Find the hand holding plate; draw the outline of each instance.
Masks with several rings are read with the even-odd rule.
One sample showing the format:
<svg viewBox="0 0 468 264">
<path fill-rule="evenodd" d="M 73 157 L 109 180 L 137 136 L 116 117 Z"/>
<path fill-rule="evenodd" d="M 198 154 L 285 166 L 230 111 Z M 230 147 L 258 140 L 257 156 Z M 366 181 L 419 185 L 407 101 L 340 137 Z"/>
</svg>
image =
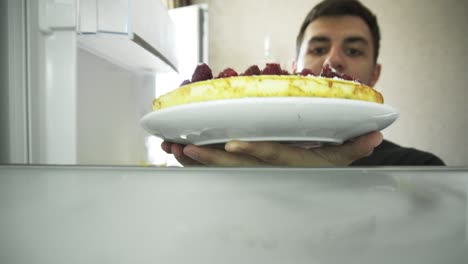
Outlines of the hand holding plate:
<svg viewBox="0 0 468 264">
<path fill-rule="evenodd" d="M 257 142 L 231 141 L 225 144 L 225 150 L 189 145 L 185 146 L 164 142 L 162 146 L 166 152 L 174 154 L 177 160 L 184 166 L 204 165 L 209 166 L 239 167 L 254 166 L 277 166 L 300 167 L 317 167 L 346 166 L 359 159 L 370 155 L 375 147 L 376 147 L 383 141 L 383 135 L 376 131 L 371 133 L 361 136 L 340 146 L 328 146 L 306 149 L 273 142 Z"/>
</svg>

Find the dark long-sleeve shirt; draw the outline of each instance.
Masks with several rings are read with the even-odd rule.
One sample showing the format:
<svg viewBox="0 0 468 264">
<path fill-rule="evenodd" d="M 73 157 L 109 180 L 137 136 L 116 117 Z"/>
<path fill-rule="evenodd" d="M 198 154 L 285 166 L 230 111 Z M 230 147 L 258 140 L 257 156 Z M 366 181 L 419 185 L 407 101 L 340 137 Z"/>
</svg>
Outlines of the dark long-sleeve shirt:
<svg viewBox="0 0 468 264">
<path fill-rule="evenodd" d="M 412 148 L 408 148 L 402 147 L 389 141 L 384 140 L 379 146 L 375 148 L 373 152 L 370 156 L 354 161 L 350 166 L 423 166 L 430 165 L 441 166 L 445 165 L 441 159 L 434 155 L 430 153 L 422 151 Z"/>
</svg>

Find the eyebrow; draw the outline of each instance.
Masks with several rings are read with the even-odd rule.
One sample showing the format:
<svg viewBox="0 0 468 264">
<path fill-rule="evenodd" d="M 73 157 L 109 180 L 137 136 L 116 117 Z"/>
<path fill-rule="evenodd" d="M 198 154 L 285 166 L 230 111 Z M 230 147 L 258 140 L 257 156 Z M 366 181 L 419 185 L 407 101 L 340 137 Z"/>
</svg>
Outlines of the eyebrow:
<svg viewBox="0 0 468 264">
<path fill-rule="evenodd" d="M 368 40 L 363 37 L 359 36 L 353 36 L 345 38 L 344 43 L 349 44 L 360 43 L 365 45 L 369 45 L 369 44 Z"/>
<path fill-rule="evenodd" d="M 369 45 L 369 44 L 368 40 L 363 37 L 359 36 L 351 36 L 346 38 L 345 37 L 344 43 L 347 44 L 361 43 L 365 45 Z M 308 42 L 309 45 L 313 44 L 322 43 L 330 43 L 331 41 L 332 40 L 328 37 L 324 36 L 313 36 Z"/>
<path fill-rule="evenodd" d="M 309 45 L 316 43 L 327 43 L 331 42 L 330 38 L 325 36 L 315 36 L 311 38 L 308 42 Z"/>
</svg>

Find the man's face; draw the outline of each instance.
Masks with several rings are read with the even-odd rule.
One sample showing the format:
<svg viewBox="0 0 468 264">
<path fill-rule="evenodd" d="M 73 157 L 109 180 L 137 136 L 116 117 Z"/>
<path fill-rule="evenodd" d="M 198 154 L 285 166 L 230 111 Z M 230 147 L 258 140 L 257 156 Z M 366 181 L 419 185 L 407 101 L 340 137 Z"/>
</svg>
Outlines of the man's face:
<svg viewBox="0 0 468 264">
<path fill-rule="evenodd" d="M 299 53 L 295 69 L 298 72 L 305 68 L 310 70 L 316 75 L 320 74 L 322 68 L 328 64 L 340 72 L 351 76 L 370 86 L 374 86 L 378 79 L 380 74 L 381 65 L 375 63 L 374 56 L 374 47 L 371 34 L 367 25 L 361 18 L 354 16 L 332 16 L 328 17 L 320 17 L 309 24 L 304 33 L 304 36 Z"/>
</svg>

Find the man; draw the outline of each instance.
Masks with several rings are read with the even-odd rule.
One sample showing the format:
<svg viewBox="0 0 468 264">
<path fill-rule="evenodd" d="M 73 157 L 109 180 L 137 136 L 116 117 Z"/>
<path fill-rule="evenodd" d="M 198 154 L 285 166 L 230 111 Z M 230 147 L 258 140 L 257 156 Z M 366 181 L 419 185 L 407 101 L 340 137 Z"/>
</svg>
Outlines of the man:
<svg viewBox="0 0 468 264">
<path fill-rule="evenodd" d="M 172 153 L 180 163 L 186 166 L 195 165 L 228 166 L 266 166 L 270 165 L 283 166 L 315 167 L 322 166 L 345 166 L 350 165 L 365 166 L 388 165 L 444 165 L 442 161 L 432 154 L 412 149 L 401 147 L 385 140 L 380 132 L 375 131 L 338 146 L 331 146 L 309 149 L 305 149 L 272 142 L 253 142 L 233 141 L 226 143 L 224 150 L 193 146 L 193 145 L 184 146 L 163 141 L 162 148 L 168 153 Z M 381 70 L 381 65 L 377 63 L 380 43 L 380 33 L 376 17 L 364 6 L 357 0 L 324 0 L 312 9 L 306 17 L 300 29 L 297 39 L 297 57 L 293 67 L 295 72 L 307 68 L 317 75 L 325 65 L 329 65 L 338 71 L 354 77 L 372 87 L 377 83 Z"/>
</svg>

